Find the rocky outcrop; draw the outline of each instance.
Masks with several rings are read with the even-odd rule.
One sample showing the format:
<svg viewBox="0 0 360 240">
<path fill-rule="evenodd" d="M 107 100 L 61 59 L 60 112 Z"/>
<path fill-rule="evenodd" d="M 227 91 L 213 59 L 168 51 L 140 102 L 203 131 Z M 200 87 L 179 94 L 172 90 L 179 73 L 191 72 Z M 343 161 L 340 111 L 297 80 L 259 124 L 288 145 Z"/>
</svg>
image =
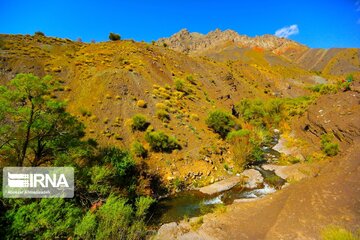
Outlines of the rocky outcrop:
<svg viewBox="0 0 360 240">
<path fill-rule="evenodd" d="M 352 143 L 354 138 L 360 136 L 360 123 L 359 119 L 360 109 L 360 94 L 355 91 L 349 91 L 345 92 L 340 92 L 336 94 L 320 96 L 316 103 L 310 106 L 306 114 L 293 125 L 296 126 L 300 126 L 293 129 L 296 131 L 296 135 L 312 143 L 309 147 L 320 146 L 319 142 L 322 134 L 329 133 L 334 134 L 336 142 L 340 144 L 340 150 L 344 150 Z M 355 88 L 360 85 L 359 83 L 354 83 Z"/>
<path fill-rule="evenodd" d="M 236 32 L 232 30 L 228 30 L 222 31 L 218 29 L 212 31 L 207 34 L 196 33 L 196 32 L 191 33 L 186 29 L 182 29 L 182 30 L 168 38 L 162 38 L 157 41 L 157 45 L 165 45 L 172 49 L 177 51 L 196 54 L 197 53 L 210 49 L 221 47 L 227 44 L 233 44 L 239 47 L 252 48 L 258 48 L 267 50 L 272 51 L 279 51 L 286 48 L 293 47 L 297 47 L 303 49 L 308 49 L 305 46 L 288 39 L 283 38 L 279 38 L 275 36 L 271 35 L 265 35 L 261 36 L 251 37 L 244 35 L 240 35 Z"/>
</svg>

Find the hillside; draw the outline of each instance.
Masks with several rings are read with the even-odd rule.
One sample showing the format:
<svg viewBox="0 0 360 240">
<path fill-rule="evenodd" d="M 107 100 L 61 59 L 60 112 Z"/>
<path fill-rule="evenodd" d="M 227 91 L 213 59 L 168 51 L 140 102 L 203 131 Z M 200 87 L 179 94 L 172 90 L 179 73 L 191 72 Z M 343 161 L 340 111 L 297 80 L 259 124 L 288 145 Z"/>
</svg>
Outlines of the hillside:
<svg viewBox="0 0 360 240">
<path fill-rule="evenodd" d="M 40 36 L 18 35 L 0 35 L 2 42 L 0 53 L 0 83 L 7 83 L 18 73 L 33 73 L 40 76 L 49 74 L 63 84 L 53 96 L 68 101 L 68 110 L 86 124 L 87 138 L 94 138 L 102 145 L 114 145 L 130 149 L 136 139 L 148 149 L 150 148 L 145 139 L 145 133 L 131 130 L 131 118 L 138 113 L 144 115 L 153 129 L 162 131 L 178 139 L 181 149 L 168 153 L 151 152 L 145 162 L 150 170 L 159 173 L 165 181 L 192 176 L 202 185 L 226 174 L 223 164 L 234 165 L 229 144 L 208 128 L 205 120 L 210 110 L 221 109 L 231 112 L 231 106 L 238 103 L 245 98 L 269 99 L 301 96 L 311 94 L 307 87 L 320 83 L 333 82 L 343 79 L 349 73 L 353 73 L 356 79 L 359 74 L 359 49 L 316 50 L 287 39 L 282 39 L 269 35 L 252 38 L 241 36 L 232 31 L 216 31 L 203 35 L 183 30 L 168 39 L 161 39 L 154 45 L 130 40 L 89 44 L 63 39 Z M 182 90 L 175 85 L 180 78 L 182 82 Z M 165 111 L 165 117 L 158 116 L 159 110 Z M 167 43 L 167 48 L 161 45 Z"/>
<path fill-rule="evenodd" d="M 245 35 L 240 35 L 234 31 L 230 30 L 222 31 L 218 29 L 207 34 L 191 33 L 188 30 L 184 29 L 168 38 L 162 38 L 157 41 L 158 45 L 166 44 L 169 48 L 195 56 L 207 56 L 213 59 L 222 61 L 233 60 L 237 60 L 248 61 L 248 57 L 244 53 L 246 50 L 251 49 L 261 52 L 267 51 L 265 54 L 268 62 L 271 63 L 275 60 L 285 59 L 304 69 L 317 73 L 321 73 L 325 75 L 341 75 L 359 71 L 360 67 L 359 57 L 360 55 L 359 49 L 341 49 L 337 48 L 329 49 L 312 49 L 306 46 L 291 40 L 285 38 L 281 38 L 271 35 L 266 35 L 253 37 L 249 37 Z"/>
</svg>

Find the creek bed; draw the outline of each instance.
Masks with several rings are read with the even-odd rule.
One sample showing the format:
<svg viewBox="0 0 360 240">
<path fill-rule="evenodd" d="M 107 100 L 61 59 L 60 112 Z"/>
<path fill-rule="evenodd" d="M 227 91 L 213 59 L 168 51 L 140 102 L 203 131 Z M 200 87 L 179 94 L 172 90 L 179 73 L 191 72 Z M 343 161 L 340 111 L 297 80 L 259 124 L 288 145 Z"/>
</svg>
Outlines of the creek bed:
<svg viewBox="0 0 360 240">
<path fill-rule="evenodd" d="M 259 171 L 264 176 L 264 183 L 260 188 L 254 189 L 249 189 L 245 188 L 239 184 L 230 189 L 223 192 L 211 195 L 208 195 L 196 190 L 189 190 L 180 192 L 163 199 L 159 200 L 154 213 L 152 217 L 151 222 L 156 225 L 160 225 L 166 223 L 179 221 L 189 216 L 189 218 L 199 216 L 213 211 L 214 208 L 219 204 L 223 204 L 227 205 L 232 203 L 237 199 L 249 199 L 258 198 L 274 192 L 286 182 L 276 175 L 273 171 L 265 170 L 259 167 L 254 168 Z M 276 181 L 272 180 L 268 182 L 268 179 L 274 179 L 275 177 Z"/>
<path fill-rule="evenodd" d="M 196 190 L 189 190 L 180 192 L 160 200 L 159 201 L 154 209 L 153 215 L 149 221 L 158 226 L 165 223 L 173 222 L 177 222 L 187 217 L 189 218 L 198 216 L 212 212 L 217 205 L 222 204 L 227 205 L 233 203 L 237 199 L 250 199 L 259 198 L 270 193 L 272 193 L 279 189 L 284 185 L 286 181 L 275 174 L 274 171 L 266 170 L 258 165 L 250 166 L 250 167 L 260 172 L 264 178 L 264 182 L 260 188 L 254 189 L 249 189 L 245 188 L 239 184 L 226 191 L 212 195 L 208 195 Z M 279 134 L 275 134 L 274 138 L 269 144 L 262 147 L 264 154 L 263 161 L 257 164 L 262 164 L 268 162 L 272 162 L 280 157 L 280 153 L 271 148 L 278 143 Z"/>
</svg>

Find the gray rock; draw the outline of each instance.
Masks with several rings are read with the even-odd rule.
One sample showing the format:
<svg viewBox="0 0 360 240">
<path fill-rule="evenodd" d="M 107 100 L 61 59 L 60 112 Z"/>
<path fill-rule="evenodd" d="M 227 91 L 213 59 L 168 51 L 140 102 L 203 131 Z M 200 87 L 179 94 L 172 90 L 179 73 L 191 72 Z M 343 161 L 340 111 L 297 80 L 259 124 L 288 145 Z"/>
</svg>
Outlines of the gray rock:
<svg viewBox="0 0 360 240">
<path fill-rule="evenodd" d="M 206 194 L 212 194 L 222 192 L 230 189 L 240 182 L 241 181 L 241 177 L 235 176 L 228 178 L 218 182 L 212 184 L 201 188 L 198 190 Z M 216 178 L 215 181 L 217 181 Z"/>
<path fill-rule="evenodd" d="M 248 169 L 241 173 L 241 175 L 244 180 L 244 186 L 247 188 L 252 189 L 257 188 L 261 185 L 262 185 L 264 180 L 260 172 L 254 169 Z"/>
</svg>

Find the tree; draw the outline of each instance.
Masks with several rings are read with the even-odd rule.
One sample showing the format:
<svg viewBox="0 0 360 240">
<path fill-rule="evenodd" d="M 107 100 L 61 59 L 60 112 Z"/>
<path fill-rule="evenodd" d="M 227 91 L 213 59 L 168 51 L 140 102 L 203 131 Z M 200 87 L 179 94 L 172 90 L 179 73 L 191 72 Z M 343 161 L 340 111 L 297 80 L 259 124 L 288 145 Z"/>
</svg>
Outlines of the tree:
<svg viewBox="0 0 360 240">
<path fill-rule="evenodd" d="M 80 123 L 77 119 L 65 111 L 66 103 L 52 98 L 53 91 L 57 89 L 58 83 L 48 76 L 40 78 L 31 74 L 19 74 L 6 86 L 0 86 L 0 156 L 10 164 L 18 166 L 38 166 L 45 163 L 54 161 L 59 154 L 69 151 L 70 148 L 82 145 L 80 140 L 84 135 L 84 125 Z"/>
<path fill-rule="evenodd" d="M 207 125 L 211 128 L 223 138 L 225 138 L 235 124 L 230 114 L 227 113 L 220 110 L 216 110 L 214 111 L 209 113 L 209 115 L 206 121 Z"/>
<path fill-rule="evenodd" d="M 112 41 L 119 41 L 121 38 L 119 34 L 113 33 L 111 32 L 109 35 L 109 39 Z"/>
</svg>

